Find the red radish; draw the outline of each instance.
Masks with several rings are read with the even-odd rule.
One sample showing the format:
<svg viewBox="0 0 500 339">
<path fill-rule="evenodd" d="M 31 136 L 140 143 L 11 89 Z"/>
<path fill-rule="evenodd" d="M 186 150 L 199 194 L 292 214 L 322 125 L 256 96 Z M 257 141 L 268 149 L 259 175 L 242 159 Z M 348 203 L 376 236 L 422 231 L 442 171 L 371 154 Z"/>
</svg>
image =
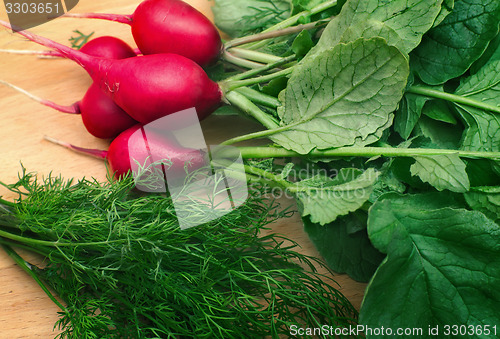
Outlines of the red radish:
<svg viewBox="0 0 500 339">
<path fill-rule="evenodd" d="M 196 149 L 186 148 L 180 145 L 173 136 L 165 131 L 158 133 L 153 130 L 144 128 L 140 123 L 123 132 L 112 141 L 107 151 L 94 149 L 89 149 L 76 146 L 47 137 L 44 137 L 50 141 L 56 143 L 72 150 L 106 160 L 117 179 L 129 173 L 130 171 L 137 172 L 137 167 L 133 164 L 146 165 L 153 165 L 160 169 L 162 174 L 164 170 L 169 177 L 180 177 L 185 176 L 186 170 L 190 171 L 198 169 L 208 164 L 205 152 Z"/>
<path fill-rule="evenodd" d="M 138 122 L 132 118 L 118 106 L 108 97 L 94 84 L 91 85 L 81 100 L 69 106 L 60 105 L 48 100 L 42 99 L 28 92 L 23 89 L 2 80 L 0 80 L 1 83 L 10 87 L 26 95 L 30 98 L 48 107 L 50 107 L 64 113 L 81 114 L 82 122 L 89 133 L 98 138 L 107 139 L 116 137 L 119 133 L 134 125 Z"/>
<path fill-rule="evenodd" d="M 26 95 L 32 99 L 44 105 L 65 113 L 81 114 L 82 122 L 89 133 L 98 138 L 107 139 L 116 137 L 119 133 L 134 125 L 138 122 L 132 118 L 99 89 L 99 87 L 93 84 L 89 88 L 81 100 L 69 106 L 63 106 L 47 100 L 39 98 L 16 86 L 0 80 L 0 82 Z M 103 36 L 90 40 L 79 50 L 90 55 L 115 59 L 121 59 L 136 56 L 132 48 L 123 41 L 117 38 L 109 36 Z M 62 55 L 54 50 L 54 56 L 61 56 Z"/>
<path fill-rule="evenodd" d="M 80 48 L 81 52 L 94 56 L 112 59 L 123 59 L 137 56 L 136 51 L 130 47 L 127 43 L 120 39 L 112 36 L 102 36 L 93 39 L 89 41 Z"/>
<path fill-rule="evenodd" d="M 104 19 L 129 24 L 135 41 L 140 50 L 144 54 L 172 53 L 184 56 L 203 66 L 210 65 L 218 59 L 223 47 L 220 35 L 212 22 L 200 12 L 182 0 L 146 0 L 141 2 L 132 15 L 125 15 L 93 13 L 86 13 L 80 14 L 66 13 L 67 17 L 91 18 Z"/>
<path fill-rule="evenodd" d="M 32 33 L 22 29 L 18 33 L 35 42 L 60 52 L 63 56 L 76 62 L 84 68 L 103 92 L 110 97 L 126 112 L 134 119 L 145 124 L 167 115 L 194 107 L 200 120 L 212 113 L 221 103 L 222 91 L 218 84 L 212 81 L 200 66 L 188 58 L 174 54 L 156 54 L 117 60 L 94 57 Z M 14 29 L 9 23 L 0 20 L 0 24 L 10 29 Z"/>
</svg>

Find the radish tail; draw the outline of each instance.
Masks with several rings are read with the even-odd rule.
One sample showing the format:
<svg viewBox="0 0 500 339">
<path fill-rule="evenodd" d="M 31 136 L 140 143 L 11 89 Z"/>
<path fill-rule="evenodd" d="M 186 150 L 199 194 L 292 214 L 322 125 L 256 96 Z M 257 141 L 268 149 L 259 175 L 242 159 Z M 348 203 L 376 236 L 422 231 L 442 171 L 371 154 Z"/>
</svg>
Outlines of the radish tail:
<svg viewBox="0 0 500 339">
<path fill-rule="evenodd" d="M 93 64 L 95 64 L 94 60 L 98 58 L 96 58 L 79 51 L 73 49 L 69 47 L 51 40 L 47 38 L 34 34 L 26 30 L 22 30 L 18 27 L 14 27 L 9 23 L 0 19 L 0 25 L 12 30 L 21 35 L 32 41 L 48 48 L 54 49 L 62 54 L 62 56 L 72 60 L 79 64 L 89 72 L 92 68 Z"/>
<path fill-rule="evenodd" d="M 25 95 L 31 99 L 39 103 L 64 113 L 76 114 L 80 114 L 79 106 L 78 103 L 68 106 L 60 105 L 48 100 L 46 100 L 36 96 L 29 92 L 19 87 L 5 81 L 0 80 L 0 84 L 2 84 L 11 88 Z"/>
<path fill-rule="evenodd" d="M 117 22 L 120 23 L 131 24 L 133 19 L 132 20 L 132 15 L 109 14 L 103 13 L 66 13 L 61 17 L 77 18 L 100 19 Z"/>
<path fill-rule="evenodd" d="M 42 57 L 60 57 L 62 56 L 59 52 L 55 51 L 47 51 L 27 50 L 6 49 L 0 49 L 0 52 L 3 53 L 17 54 L 24 55 L 36 55 Z"/>
<path fill-rule="evenodd" d="M 62 146 L 78 153 L 80 153 L 100 159 L 106 159 L 107 155 L 108 152 L 104 150 L 94 149 L 84 148 L 73 145 L 63 141 L 61 141 L 45 135 L 44 139 L 58 145 Z"/>
</svg>

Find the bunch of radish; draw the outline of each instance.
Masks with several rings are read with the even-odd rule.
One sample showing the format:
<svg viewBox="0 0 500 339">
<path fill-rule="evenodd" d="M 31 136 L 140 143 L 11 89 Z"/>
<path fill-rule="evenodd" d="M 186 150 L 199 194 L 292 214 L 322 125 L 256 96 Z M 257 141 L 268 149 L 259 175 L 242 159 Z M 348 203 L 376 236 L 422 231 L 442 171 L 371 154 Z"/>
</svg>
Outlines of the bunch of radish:
<svg viewBox="0 0 500 339">
<path fill-rule="evenodd" d="M 126 174 L 134 161 L 142 162 L 146 159 L 129 159 L 129 138 L 144 125 L 168 115 L 194 107 L 201 121 L 222 104 L 223 92 L 219 84 L 211 80 L 202 67 L 213 63 L 218 57 L 222 48 L 221 39 L 215 26 L 201 13 L 181 0 L 145 0 L 137 8 L 133 14 L 128 16 L 108 15 L 81 15 L 85 17 L 99 17 L 131 24 L 132 33 L 142 55 L 140 55 L 124 42 L 114 37 L 103 37 L 92 40 L 83 46 L 81 50 L 76 50 L 25 30 L 18 30 L 6 22 L 0 21 L 4 27 L 12 29 L 32 41 L 51 49 L 48 54 L 72 60 L 84 68 L 93 81 L 82 100 L 70 106 L 63 106 L 30 95 L 34 99 L 45 105 L 67 113 L 80 113 L 85 126 L 92 135 L 101 138 L 114 138 L 108 152 L 99 152 L 95 150 L 89 153 L 100 154 L 106 159 L 117 177 Z M 166 151 L 161 153 L 177 159 L 186 160 L 182 154 L 194 154 L 192 149 L 184 149 L 173 140 L 158 138 L 152 141 L 158 150 L 162 144 Z M 195 167 L 203 163 L 197 155 L 196 161 L 190 163 Z M 10 84 L 10 86 L 29 95 L 30 94 Z M 142 152 L 146 157 L 149 152 Z"/>
</svg>

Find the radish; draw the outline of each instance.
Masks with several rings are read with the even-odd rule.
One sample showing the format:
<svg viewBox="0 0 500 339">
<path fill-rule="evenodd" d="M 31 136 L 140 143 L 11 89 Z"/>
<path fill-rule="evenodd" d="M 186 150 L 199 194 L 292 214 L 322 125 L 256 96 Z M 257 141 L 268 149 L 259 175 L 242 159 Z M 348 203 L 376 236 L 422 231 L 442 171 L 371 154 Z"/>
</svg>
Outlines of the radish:
<svg viewBox="0 0 500 339">
<path fill-rule="evenodd" d="M 215 62 L 221 54 L 223 46 L 219 32 L 211 21 L 199 11 L 183 1 L 179 0 L 146 0 L 141 2 L 132 15 L 125 15 L 93 13 L 75 14 L 71 13 L 64 14 L 68 17 L 91 18 L 104 19 L 129 24 L 135 41 L 140 50 L 144 54 L 173 53 L 187 57 L 202 66 L 206 66 Z"/>
<path fill-rule="evenodd" d="M 45 138 L 50 141 L 63 146 L 77 152 L 86 154 L 107 161 L 116 178 L 120 178 L 132 171 L 136 173 L 139 165 L 143 166 L 152 165 L 162 173 L 165 171 L 169 178 L 184 177 L 187 171 L 195 170 L 208 165 L 208 160 L 205 153 L 201 150 L 182 147 L 177 141 L 173 135 L 164 130 L 160 132 L 150 128 L 146 129 L 141 124 L 137 124 L 118 135 L 111 143 L 107 151 L 103 150 L 83 148 L 45 136 Z"/>
<path fill-rule="evenodd" d="M 69 106 L 60 105 L 48 100 L 42 99 L 28 92 L 21 88 L 4 81 L 0 80 L 1 83 L 14 89 L 26 95 L 30 98 L 46 106 L 64 113 L 77 114 L 81 114 L 82 121 L 85 127 L 90 134 L 98 138 L 107 139 L 116 137 L 120 133 L 138 123 L 118 106 L 108 97 L 94 84 L 91 85 L 81 100 Z"/>
<path fill-rule="evenodd" d="M 137 52 L 121 39 L 111 36 L 102 36 L 96 38 L 89 41 L 80 48 L 81 52 L 94 56 L 112 59 L 123 59 L 137 56 Z"/>
<path fill-rule="evenodd" d="M 222 91 L 218 84 L 210 79 L 200 66 L 188 58 L 174 54 L 156 54 L 116 60 L 96 57 L 75 50 L 46 38 L 31 33 L 26 30 L 22 30 L 18 33 L 37 43 L 60 52 L 63 56 L 76 62 L 88 72 L 97 86 L 117 104 L 134 119 L 144 124 L 170 114 L 194 107 L 200 120 L 206 117 L 221 105 L 222 98 Z M 14 29 L 9 23 L 0 20 L 0 24 L 10 29 Z"/>
<path fill-rule="evenodd" d="M 104 139 L 113 138 L 123 131 L 138 123 L 132 118 L 99 89 L 99 87 L 93 84 L 89 88 L 81 100 L 69 106 L 65 106 L 57 104 L 51 101 L 39 98 L 16 86 L 0 80 L 0 82 L 26 95 L 32 99 L 44 105 L 65 113 L 81 114 L 82 122 L 89 133 L 95 137 Z M 137 55 L 132 48 L 122 40 L 111 36 L 103 36 L 94 39 L 86 43 L 80 50 L 87 54 L 99 57 L 104 57 L 114 59 L 119 59 L 132 57 Z M 62 56 L 59 52 L 54 51 L 54 56 Z"/>
</svg>

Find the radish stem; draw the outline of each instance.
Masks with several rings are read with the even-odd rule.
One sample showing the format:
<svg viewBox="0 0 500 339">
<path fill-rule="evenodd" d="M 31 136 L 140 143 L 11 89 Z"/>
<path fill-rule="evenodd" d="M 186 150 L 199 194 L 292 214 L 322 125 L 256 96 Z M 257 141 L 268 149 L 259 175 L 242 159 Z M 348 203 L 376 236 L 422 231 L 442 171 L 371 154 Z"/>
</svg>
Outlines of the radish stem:
<svg viewBox="0 0 500 339">
<path fill-rule="evenodd" d="M 265 65 L 239 57 L 236 56 L 229 52 L 225 50 L 222 54 L 222 59 L 237 66 L 238 66 L 251 69 L 260 68 Z"/>
<path fill-rule="evenodd" d="M 279 29 L 268 31 L 266 30 L 260 33 L 255 34 L 240 38 L 236 38 L 229 41 L 225 43 L 224 47 L 227 49 L 255 42 L 261 42 L 270 39 L 297 33 L 299 33 L 304 30 L 309 30 L 326 24 L 331 20 L 329 19 L 299 25 L 290 27 L 287 26 Z M 256 45 L 251 46 L 255 47 Z"/>
<path fill-rule="evenodd" d="M 262 32 L 263 33 L 280 30 L 294 25 L 302 18 L 308 16 L 314 15 L 331 8 L 337 5 L 337 0 L 328 1 L 321 4 L 308 11 L 303 11 L 267 29 Z M 257 49 L 262 47 L 266 45 L 268 41 L 260 41 L 246 44 L 246 48 L 253 49 Z"/>
<path fill-rule="evenodd" d="M 419 86 L 412 86 L 406 91 L 409 93 L 430 97 L 441 99 L 459 104 L 461 104 L 497 113 L 500 113 L 500 106 L 495 106 L 462 96 L 444 92 L 430 88 Z"/>
<path fill-rule="evenodd" d="M 120 23 L 131 24 L 132 20 L 132 16 L 130 15 L 113 14 L 101 13 L 67 13 L 63 15 L 60 17 L 77 18 L 100 19 L 117 22 Z"/>
<path fill-rule="evenodd" d="M 256 90 L 246 87 L 241 87 L 235 90 L 235 91 L 241 94 L 242 94 L 253 102 L 257 104 L 258 104 L 272 108 L 276 108 L 280 105 L 280 101 L 276 98 L 272 96 L 268 95 Z"/>
<path fill-rule="evenodd" d="M 292 55 L 287 57 L 282 58 L 278 61 L 265 65 L 262 66 L 230 77 L 224 80 L 223 82 L 227 82 L 246 79 L 257 75 L 273 69 L 289 63 L 296 59 L 296 55 Z"/>
<path fill-rule="evenodd" d="M 15 90 L 25 95 L 31 99 L 37 102 L 46 106 L 57 110 L 64 113 L 74 114 L 78 114 L 80 113 L 79 109 L 78 104 L 74 104 L 69 106 L 60 105 L 55 103 L 51 101 L 40 98 L 25 90 L 6 81 L 0 80 L 0 84 L 2 84 Z"/>
<path fill-rule="evenodd" d="M 449 155 L 457 155 L 462 158 L 467 158 L 500 159 L 500 152 L 469 151 L 448 149 L 405 148 L 383 147 L 342 147 L 340 148 L 320 151 L 314 150 L 307 154 L 308 156 L 321 158 L 338 157 L 346 157 L 357 156 L 370 158 L 375 156 L 394 157 L 411 157 L 426 156 Z M 274 147 L 238 147 L 243 158 L 276 158 L 295 157 L 304 156 L 302 154 L 282 148 Z"/>
<path fill-rule="evenodd" d="M 255 85 L 256 84 L 268 82 L 274 79 L 289 75 L 293 71 L 293 67 L 278 71 L 274 73 L 258 77 L 242 80 L 230 81 L 226 81 L 222 83 L 223 89 L 227 92 L 234 90 L 240 87 L 247 86 Z"/>
<path fill-rule="evenodd" d="M 81 153 L 100 159 L 105 159 L 107 155 L 107 151 L 95 149 L 84 148 L 76 146 L 66 142 L 62 141 L 56 139 L 45 135 L 44 139 L 53 143 L 64 147 L 70 149 L 79 153 Z"/>
<path fill-rule="evenodd" d="M 233 105 L 239 108 L 250 116 L 251 116 L 261 123 L 264 126 L 269 129 L 273 129 L 279 127 L 278 121 L 275 118 L 264 112 L 247 98 L 246 96 L 236 91 L 233 91 L 226 93 L 225 98 Z"/>
<path fill-rule="evenodd" d="M 261 52 L 246 49 L 235 47 L 236 48 L 231 48 L 231 54 L 237 57 L 243 58 L 245 59 L 268 64 L 268 63 L 272 63 L 280 61 L 282 58 L 278 56 Z"/>
</svg>

